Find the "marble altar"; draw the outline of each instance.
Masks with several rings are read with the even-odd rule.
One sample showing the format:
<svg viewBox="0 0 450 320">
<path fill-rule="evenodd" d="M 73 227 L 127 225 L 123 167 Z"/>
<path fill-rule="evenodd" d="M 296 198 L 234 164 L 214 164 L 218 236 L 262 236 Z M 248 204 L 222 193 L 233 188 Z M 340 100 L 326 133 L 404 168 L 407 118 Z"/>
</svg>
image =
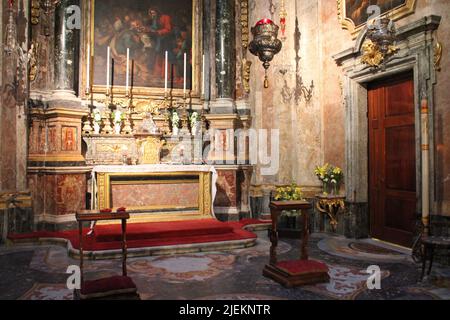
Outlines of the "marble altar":
<svg viewBox="0 0 450 320">
<path fill-rule="evenodd" d="M 156 164 L 152 165 L 103 165 L 92 167 L 92 198 L 91 207 L 95 209 L 115 208 L 123 206 L 138 213 L 130 219 L 136 221 L 164 221 L 207 218 L 215 218 L 213 206 L 217 191 L 216 183 L 218 178 L 217 172 L 214 166 L 206 165 L 183 165 Z"/>
</svg>

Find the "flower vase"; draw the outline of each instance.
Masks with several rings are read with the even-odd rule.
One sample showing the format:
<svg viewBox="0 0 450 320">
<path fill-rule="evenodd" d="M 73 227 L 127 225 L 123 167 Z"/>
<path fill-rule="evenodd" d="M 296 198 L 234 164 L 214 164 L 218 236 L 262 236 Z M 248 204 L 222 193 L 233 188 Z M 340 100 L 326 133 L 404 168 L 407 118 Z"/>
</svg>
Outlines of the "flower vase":
<svg viewBox="0 0 450 320">
<path fill-rule="evenodd" d="M 333 188 L 332 189 L 333 195 L 339 195 L 340 185 L 336 184 L 333 184 Z"/>
<path fill-rule="evenodd" d="M 120 135 L 121 129 L 121 123 L 116 123 L 114 126 L 114 128 L 115 134 Z"/>
<path fill-rule="evenodd" d="M 323 182 L 323 194 L 326 195 L 330 194 L 330 190 L 329 186 L 330 187 L 328 183 L 327 182 Z"/>
<path fill-rule="evenodd" d="M 197 122 L 192 126 L 191 134 L 194 136 L 197 136 L 199 134 L 200 124 L 201 123 Z"/>
<path fill-rule="evenodd" d="M 176 126 L 174 126 L 172 132 L 174 136 L 178 136 L 179 130 L 180 129 Z"/>
<path fill-rule="evenodd" d="M 96 122 L 93 123 L 94 134 L 100 134 L 100 124 Z"/>
</svg>

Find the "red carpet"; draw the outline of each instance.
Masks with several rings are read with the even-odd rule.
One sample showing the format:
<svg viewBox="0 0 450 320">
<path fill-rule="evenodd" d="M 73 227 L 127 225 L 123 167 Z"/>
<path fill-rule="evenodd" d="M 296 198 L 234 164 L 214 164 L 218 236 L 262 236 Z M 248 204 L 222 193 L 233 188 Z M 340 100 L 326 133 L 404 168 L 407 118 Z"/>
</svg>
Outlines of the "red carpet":
<svg viewBox="0 0 450 320">
<path fill-rule="evenodd" d="M 256 235 L 250 231 L 243 230 L 244 226 L 266 223 L 255 219 L 242 220 L 238 222 L 222 222 L 212 219 L 169 222 L 137 223 L 129 223 L 127 226 L 127 244 L 128 248 L 156 247 L 161 246 L 205 243 L 238 240 L 255 239 Z M 95 234 L 91 236 L 85 236 L 83 240 L 83 248 L 88 251 L 97 251 L 121 249 L 121 229 L 120 225 L 100 225 L 95 227 Z M 69 240 L 75 249 L 79 249 L 79 243 L 78 230 L 55 232 L 41 231 L 25 234 L 12 234 L 8 235 L 8 239 L 14 242 L 18 242 L 26 240 L 38 240 L 41 238 L 60 238 Z M 84 228 L 83 233 L 86 235 L 88 228 Z"/>
</svg>

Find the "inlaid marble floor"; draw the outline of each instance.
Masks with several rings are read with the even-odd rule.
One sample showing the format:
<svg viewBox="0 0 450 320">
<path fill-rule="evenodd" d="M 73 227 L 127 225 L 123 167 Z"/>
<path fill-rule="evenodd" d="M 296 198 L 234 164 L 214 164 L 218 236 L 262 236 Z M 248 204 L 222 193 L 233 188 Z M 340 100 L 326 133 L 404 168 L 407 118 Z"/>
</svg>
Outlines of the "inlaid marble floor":
<svg viewBox="0 0 450 320">
<path fill-rule="evenodd" d="M 367 241 L 351 241 L 323 234 L 312 235 L 309 245 L 310 257 L 327 263 L 330 268 L 331 282 L 324 284 L 288 289 L 262 276 L 262 270 L 267 261 L 270 244 L 264 231 L 258 233 L 257 245 L 251 248 L 222 252 L 138 258 L 128 259 L 128 272 L 138 286 L 138 290 L 142 299 L 218 299 L 222 300 L 289 299 L 437 299 L 450 299 L 450 268 L 435 267 L 431 276 L 419 283 L 420 266 L 415 264 L 404 254 L 374 247 Z M 73 299 L 72 292 L 66 286 L 68 265 L 77 265 L 78 261 L 68 257 L 66 248 L 55 246 L 42 246 L 10 247 L 0 246 L 0 299 Z M 101 260 L 86 262 L 85 277 L 92 279 L 121 273 L 121 260 Z M 298 257 L 299 253 L 300 240 L 283 239 L 278 247 L 279 259 Z M 369 290 L 366 283 L 369 275 L 366 271 L 370 265 L 378 265 L 381 270 L 381 290 Z M 367 254 L 361 253 L 359 249 L 373 251 Z"/>
</svg>

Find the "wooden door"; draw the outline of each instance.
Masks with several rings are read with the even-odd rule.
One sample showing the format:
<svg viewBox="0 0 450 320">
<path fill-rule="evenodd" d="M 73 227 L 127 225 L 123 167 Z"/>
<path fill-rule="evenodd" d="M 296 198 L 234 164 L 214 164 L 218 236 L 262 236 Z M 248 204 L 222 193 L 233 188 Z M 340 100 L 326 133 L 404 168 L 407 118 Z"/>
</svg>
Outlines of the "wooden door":
<svg viewBox="0 0 450 320">
<path fill-rule="evenodd" d="M 412 245 L 412 235 L 415 223 L 416 201 L 416 161 L 414 98 L 414 87 L 412 74 L 408 73 L 387 81 L 370 84 L 368 88 L 369 145 L 369 196 L 371 236 L 383 240 L 409 247 Z"/>
</svg>

